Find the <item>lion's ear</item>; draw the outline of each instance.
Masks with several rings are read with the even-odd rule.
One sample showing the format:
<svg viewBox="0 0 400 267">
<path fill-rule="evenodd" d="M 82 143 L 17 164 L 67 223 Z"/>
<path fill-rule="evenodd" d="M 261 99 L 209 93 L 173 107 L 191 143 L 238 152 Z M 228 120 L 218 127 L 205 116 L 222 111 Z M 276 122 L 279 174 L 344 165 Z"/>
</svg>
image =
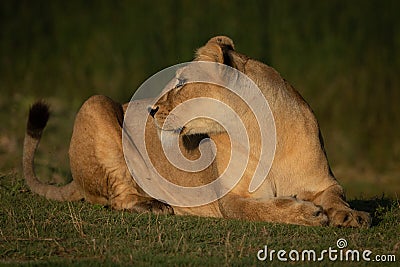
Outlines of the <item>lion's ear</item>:
<svg viewBox="0 0 400 267">
<path fill-rule="evenodd" d="M 195 60 L 200 61 L 208 61 L 217 62 L 223 64 L 230 65 L 230 62 L 228 54 L 229 52 L 234 50 L 234 46 L 233 42 L 229 37 L 223 36 L 218 36 L 210 39 L 205 46 L 202 47 L 197 50 Z"/>
<path fill-rule="evenodd" d="M 198 61 L 208 61 L 222 63 L 224 62 L 223 52 L 220 46 L 214 43 L 209 44 L 208 42 L 206 45 L 200 48 L 196 51 L 196 56 L 195 60 Z"/>
<path fill-rule="evenodd" d="M 209 44 L 214 43 L 218 45 L 223 49 L 221 50 L 235 50 L 233 40 L 226 36 L 217 36 L 212 38 L 206 43 Z"/>
</svg>

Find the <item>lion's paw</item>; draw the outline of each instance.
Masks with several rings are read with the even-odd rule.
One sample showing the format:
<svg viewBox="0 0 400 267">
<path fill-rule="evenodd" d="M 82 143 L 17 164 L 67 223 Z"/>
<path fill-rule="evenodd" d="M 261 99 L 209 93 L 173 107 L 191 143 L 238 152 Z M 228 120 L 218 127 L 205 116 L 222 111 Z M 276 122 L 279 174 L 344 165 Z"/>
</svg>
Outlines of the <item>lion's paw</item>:
<svg viewBox="0 0 400 267">
<path fill-rule="evenodd" d="M 174 214 L 174 212 L 173 208 L 169 205 L 165 203 L 161 202 L 157 200 L 150 200 L 152 201 L 148 201 L 139 203 L 134 206 L 134 210 L 137 212 L 150 212 L 156 214 Z"/>
<path fill-rule="evenodd" d="M 153 200 L 151 206 L 151 212 L 155 214 L 174 214 L 174 212 L 173 208 L 169 205 L 165 203 L 155 200 Z"/>
<path fill-rule="evenodd" d="M 344 227 L 370 227 L 372 220 L 370 214 L 366 212 L 347 209 L 345 210 L 328 210 L 329 223 L 331 226 Z"/>
<path fill-rule="evenodd" d="M 327 225 L 329 220 L 328 217 L 324 211 L 322 207 L 316 205 L 310 202 L 305 202 L 301 201 L 301 203 L 298 208 L 299 219 L 298 222 L 303 225 L 316 226 L 325 226 Z"/>
</svg>

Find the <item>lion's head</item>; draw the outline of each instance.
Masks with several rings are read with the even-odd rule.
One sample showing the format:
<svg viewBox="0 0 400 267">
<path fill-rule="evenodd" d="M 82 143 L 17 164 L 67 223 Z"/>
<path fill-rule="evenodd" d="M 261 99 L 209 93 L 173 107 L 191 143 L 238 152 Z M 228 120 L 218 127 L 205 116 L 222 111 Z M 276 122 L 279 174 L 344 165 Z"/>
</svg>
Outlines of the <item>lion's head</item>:
<svg viewBox="0 0 400 267">
<path fill-rule="evenodd" d="M 241 118 L 243 114 L 248 113 L 249 108 L 240 96 L 228 87 L 240 83 L 244 84 L 249 82 L 240 77 L 235 69 L 228 67 L 229 58 L 226 56 L 228 51 L 234 51 L 234 44 L 230 38 L 223 36 L 218 36 L 209 40 L 206 45 L 198 49 L 193 64 L 189 64 L 182 68 L 176 71 L 176 75 L 167 85 L 162 96 L 149 111 L 150 115 L 154 117 L 156 126 L 159 130 L 173 134 L 191 135 L 198 134 L 216 134 L 223 133 L 227 130 L 217 120 L 211 118 L 219 117 L 217 115 L 229 116 L 229 113 L 220 114 L 222 111 L 221 104 L 230 109 L 235 116 Z M 213 116 L 196 116 L 196 114 L 206 114 L 213 114 Z M 247 115 L 244 122 L 245 124 L 249 119 Z M 244 85 L 243 87 L 244 91 L 249 85 Z M 185 117 L 191 117 L 187 120 Z"/>
</svg>

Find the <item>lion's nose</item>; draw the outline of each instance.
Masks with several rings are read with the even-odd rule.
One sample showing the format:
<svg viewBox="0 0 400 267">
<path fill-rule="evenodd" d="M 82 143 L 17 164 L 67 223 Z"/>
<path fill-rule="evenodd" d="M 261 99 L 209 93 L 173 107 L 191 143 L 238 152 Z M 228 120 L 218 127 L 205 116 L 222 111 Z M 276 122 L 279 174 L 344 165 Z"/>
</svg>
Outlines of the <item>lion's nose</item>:
<svg viewBox="0 0 400 267">
<path fill-rule="evenodd" d="M 157 107 L 151 107 L 153 108 L 149 107 L 148 110 L 148 111 L 151 117 L 152 115 L 153 119 L 155 115 L 159 109 L 158 105 Z"/>
</svg>

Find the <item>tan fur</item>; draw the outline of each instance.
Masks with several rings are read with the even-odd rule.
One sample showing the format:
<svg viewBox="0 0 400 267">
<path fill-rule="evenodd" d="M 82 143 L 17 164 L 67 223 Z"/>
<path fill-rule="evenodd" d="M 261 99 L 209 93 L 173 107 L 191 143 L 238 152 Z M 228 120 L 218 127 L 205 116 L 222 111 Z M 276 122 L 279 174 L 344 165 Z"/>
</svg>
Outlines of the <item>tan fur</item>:
<svg viewBox="0 0 400 267">
<path fill-rule="evenodd" d="M 317 121 L 310 107 L 293 87 L 288 83 L 272 68 L 235 51 L 232 40 L 224 36 L 218 36 L 211 39 L 205 46 L 198 49 L 195 60 L 223 63 L 235 68 L 244 73 L 257 84 L 268 101 L 274 116 L 276 128 L 277 142 L 276 152 L 273 164 L 269 173 L 263 184 L 254 193 L 249 193 L 248 188 L 260 156 L 259 148 L 261 144 L 260 133 L 256 130 L 257 121 L 244 103 L 236 95 L 225 89 L 212 84 L 189 83 L 176 90 L 172 90 L 155 104 L 158 110 L 155 116 L 157 126 L 163 125 L 165 119 L 173 108 L 187 100 L 199 97 L 208 97 L 220 100 L 232 107 L 243 121 L 249 134 L 250 142 L 250 159 L 245 172 L 240 181 L 235 188 L 219 201 L 219 210 L 223 217 L 309 225 L 323 225 L 327 223 L 336 226 L 351 226 L 356 227 L 369 226 L 371 221 L 369 214 L 351 209 L 344 199 L 343 189 L 338 183 L 330 170 L 324 149 Z M 216 165 L 218 170 L 218 175 L 224 171 L 230 159 L 230 141 L 227 133 L 222 130 L 219 124 L 200 118 L 189 122 L 185 125 L 168 125 L 168 128 L 183 129 L 180 134 L 208 134 L 215 143 L 217 147 Z M 180 78 L 185 80 L 185 75 L 191 75 L 190 67 L 179 72 Z"/>
<path fill-rule="evenodd" d="M 34 120 L 40 120 L 43 115 L 31 111 L 28 122 L 27 132 L 25 136 L 23 159 L 23 169 L 26 182 L 32 191 L 49 199 L 60 201 L 75 201 L 83 199 L 94 204 L 106 205 L 118 210 L 124 209 L 136 212 L 151 212 L 155 213 L 208 216 L 221 217 L 217 203 L 213 203 L 199 207 L 175 209 L 148 196 L 136 183 L 129 172 L 124 158 L 122 146 L 122 124 L 124 115 L 129 103 L 122 106 L 105 96 L 97 95 L 89 98 L 82 106 L 76 116 L 69 151 L 70 164 L 73 181 L 65 186 L 59 186 L 44 184 L 38 178 L 34 170 L 34 156 L 40 140 L 45 123 L 35 128 L 31 126 Z M 146 123 L 146 136 L 147 148 L 155 166 L 160 172 L 172 182 L 184 186 L 208 184 L 216 174 L 216 169 L 213 165 L 198 173 L 192 173 L 190 179 L 181 179 L 188 174 L 171 165 L 162 153 L 161 143 L 158 137 L 153 121 Z M 184 155 L 188 158 L 194 159 L 200 156 L 199 151 L 195 144 L 199 141 L 192 137 L 181 137 L 180 142 Z M 191 149 L 184 148 L 183 138 Z M 32 106 L 34 107 L 41 106 L 40 101 Z M 47 106 L 41 108 L 48 110 Z"/>
<path fill-rule="evenodd" d="M 169 206 L 151 198 L 142 191 L 132 178 L 127 168 L 122 151 L 122 133 L 123 109 L 121 105 L 104 96 L 99 96 L 90 97 L 82 106 L 76 118 L 69 151 L 71 170 L 73 181 L 65 186 L 59 187 L 52 185 L 46 185 L 39 181 L 34 171 L 34 154 L 41 138 L 42 129 L 31 130 L 32 121 L 41 114 L 32 114 L 32 109 L 28 123 L 28 128 L 25 137 L 23 159 L 23 168 L 25 178 L 32 191 L 49 199 L 61 201 L 74 201 L 82 199 L 94 204 L 108 205 L 115 209 L 125 209 L 137 212 L 174 213 Z M 33 107 L 38 106 L 37 102 Z"/>
<path fill-rule="evenodd" d="M 328 224 L 340 226 L 362 226 L 369 225 L 370 219 L 368 214 L 350 209 L 344 198 L 343 190 L 331 174 L 325 154 L 319 138 L 319 127 L 311 110 L 298 93 L 270 67 L 235 52 L 232 40 L 223 36 L 213 37 L 204 47 L 197 51 L 196 60 L 210 61 L 224 63 L 238 69 L 246 74 L 257 83 L 268 100 L 274 114 L 277 129 L 278 143 L 275 160 L 266 182 L 253 194 L 248 193 L 249 180 L 253 173 L 259 154 L 257 147 L 260 141 L 259 133 L 255 131 L 250 141 L 252 156 L 245 173 L 238 185 L 228 194 L 219 200 L 204 206 L 190 208 L 174 207 L 174 211 L 169 206 L 151 198 L 140 188 L 132 178 L 127 168 L 122 151 L 122 123 L 127 104 L 123 106 L 104 96 L 92 96 L 82 106 L 76 117 L 69 153 L 73 181 L 65 186 L 59 187 L 41 183 L 34 172 L 34 155 L 40 140 L 44 124 L 33 128 L 31 122 L 41 114 L 30 116 L 24 144 L 23 167 L 26 180 L 32 191 L 51 199 L 62 201 L 72 201 L 84 199 L 90 202 L 110 206 L 115 209 L 126 209 L 138 212 L 172 213 L 266 221 L 308 225 L 323 225 Z M 216 160 L 206 169 L 197 173 L 186 173 L 172 166 L 163 154 L 157 130 L 170 110 L 178 104 L 190 98 L 209 96 L 235 103 L 237 112 L 243 115 L 248 113 L 243 110 L 244 104 L 236 97 L 223 90 L 217 90 L 216 86 L 194 84 L 184 86 L 176 93 L 165 96 L 157 104 L 160 108 L 153 119 L 149 117 L 146 127 L 146 142 L 148 151 L 156 168 L 173 183 L 185 186 L 196 186 L 206 184 L 215 179 L 226 168 L 230 152 L 230 138 L 222 131 L 220 126 L 207 121 L 199 121 L 186 125 L 179 137 L 179 144 L 184 155 L 191 160 L 199 157 L 199 149 L 194 145 L 185 146 L 184 141 L 196 144 L 196 140 L 192 141 L 193 134 L 207 134 L 214 140 L 218 151 Z M 255 117 L 245 116 L 246 128 L 252 129 L 251 125 L 255 123 Z M 193 90 L 192 86 L 202 86 L 202 90 Z"/>
</svg>

